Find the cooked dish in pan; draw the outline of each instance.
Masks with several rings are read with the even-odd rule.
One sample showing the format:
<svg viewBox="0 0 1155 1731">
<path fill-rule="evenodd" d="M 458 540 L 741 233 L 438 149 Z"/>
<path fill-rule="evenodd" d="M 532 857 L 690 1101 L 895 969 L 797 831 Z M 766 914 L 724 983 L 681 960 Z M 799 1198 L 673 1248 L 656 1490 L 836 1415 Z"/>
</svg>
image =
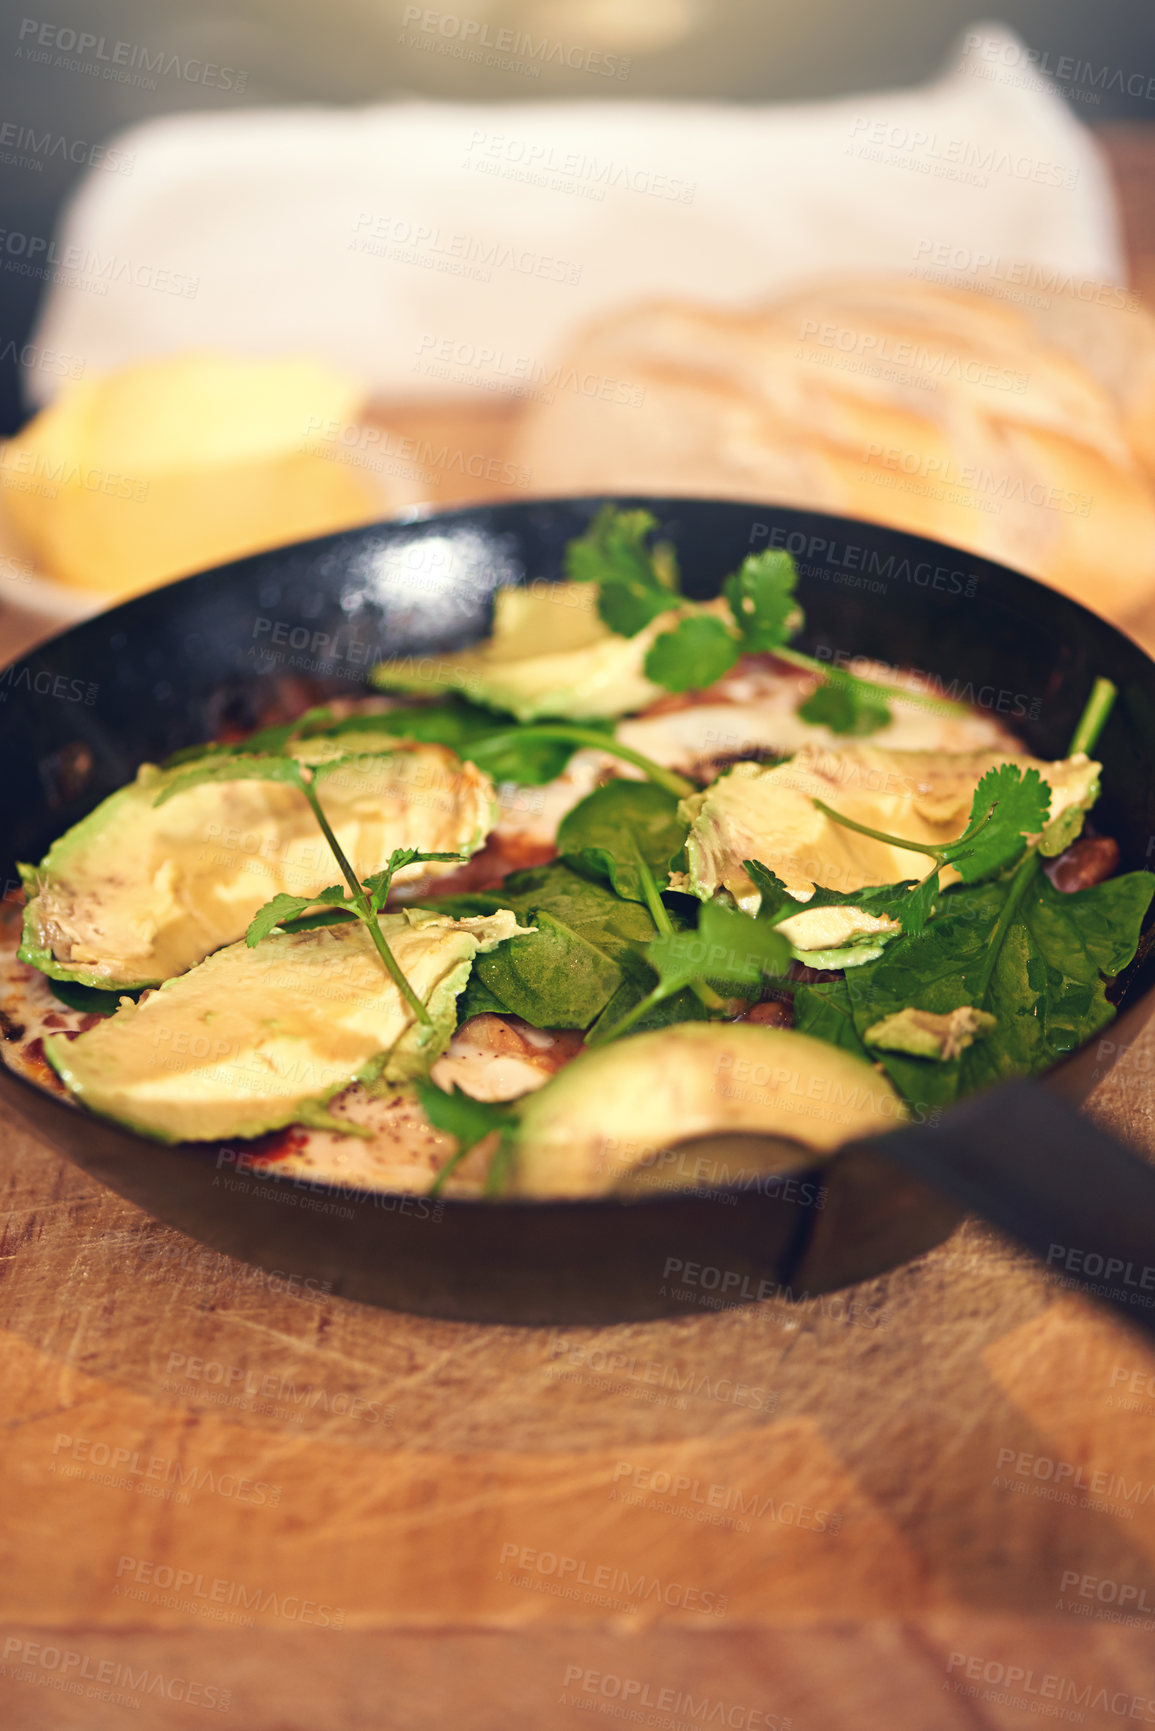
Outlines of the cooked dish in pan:
<svg viewBox="0 0 1155 1731">
<path fill-rule="evenodd" d="M 5 947 L 2 1006 L 10 1065 L 86 1109 L 163 1142 L 239 1143 L 251 1161 L 367 1188 L 473 1196 L 575 1197 L 630 1191 L 656 1174 L 692 1189 L 703 1174 L 670 1148 L 719 1132 L 763 1134 L 818 1150 L 940 1109 L 1008 1076 L 1042 1073 L 1112 1020 L 1114 983 L 1135 957 L 1155 875 L 1116 872 L 1117 847 L 1093 829 L 1100 774 L 1093 750 L 1114 693 L 1099 680 L 1063 759 L 1032 758 L 1005 716 L 926 676 L 840 656 L 819 662 L 791 646 L 803 622 L 788 553 L 751 554 L 708 603 L 682 596 L 675 557 L 645 512 L 606 508 L 568 549 L 565 581 L 499 589 L 490 638 L 458 654 L 383 663 L 372 674 L 377 693 L 147 765 L 23 871 L 26 903 Z M 707 1182 L 733 1179 L 714 1159 Z"/>
</svg>

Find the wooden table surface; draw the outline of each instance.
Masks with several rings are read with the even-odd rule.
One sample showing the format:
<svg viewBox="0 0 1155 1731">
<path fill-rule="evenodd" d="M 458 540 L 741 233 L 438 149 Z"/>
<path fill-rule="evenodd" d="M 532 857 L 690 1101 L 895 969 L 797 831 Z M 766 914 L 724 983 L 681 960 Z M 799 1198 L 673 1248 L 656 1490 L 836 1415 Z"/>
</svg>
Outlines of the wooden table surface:
<svg viewBox="0 0 1155 1731">
<path fill-rule="evenodd" d="M 840 1731 L 1031 1726 L 1046 1718 L 1098 1728 L 1155 1722 L 1155 1353 L 975 1221 L 920 1261 L 842 1296 L 595 1330 L 477 1328 L 373 1310 L 235 1262 L 155 1222 L 10 1125 L 4 1134 L 0 1378 L 7 1450 L 0 1491 L 0 1723 L 14 1731 L 183 1731 L 224 1716 L 247 1731 L 569 1731 L 600 1715 L 630 1724 Z M 1154 1025 L 1093 1096 L 1092 1112 L 1155 1157 Z M 1151 134 L 1117 127 L 1107 137 L 1125 203 L 1135 282 L 1155 288 Z M 500 450 L 505 411 L 392 406 L 391 425 L 438 430 Z M 0 662 L 46 632 L 43 619 L 0 614 Z M 1137 632 L 1155 648 L 1155 610 Z"/>
</svg>

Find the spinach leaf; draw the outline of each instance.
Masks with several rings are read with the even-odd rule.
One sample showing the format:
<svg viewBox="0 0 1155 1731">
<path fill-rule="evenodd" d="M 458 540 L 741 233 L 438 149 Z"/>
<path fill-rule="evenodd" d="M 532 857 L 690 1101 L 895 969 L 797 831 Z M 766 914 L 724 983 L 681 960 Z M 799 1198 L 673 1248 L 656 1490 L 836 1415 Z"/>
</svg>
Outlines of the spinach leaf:
<svg viewBox="0 0 1155 1731">
<path fill-rule="evenodd" d="M 445 1091 L 426 1078 L 418 1078 L 415 1085 L 422 1108 L 433 1127 L 457 1137 L 458 1146 L 453 1155 L 441 1169 L 427 1194 L 438 1195 L 448 1178 L 474 1146 L 496 1129 L 501 1135 L 493 1166 L 504 1164 L 502 1157 L 508 1153 L 508 1143 L 517 1122 L 516 1110 L 506 1105 L 477 1101 L 454 1085 L 451 1091 Z M 487 1190 L 497 1186 L 486 1185 Z"/>
<path fill-rule="evenodd" d="M 825 726 L 835 733 L 852 737 L 862 737 L 874 733 L 890 721 L 890 712 L 885 702 L 874 692 L 855 685 L 836 683 L 827 683 L 819 686 L 797 711 L 803 720 L 813 725 Z"/>
<path fill-rule="evenodd" d="M 590 875 L 608 879 L 618 896 L 645 904 L 648 899 L 639 857 L 663 886 L 673 861 L 684 845 L 688 825 L 678 815 L 678 798 L 654 784 L 617 779 L 597 789 L 570 810 L 560 824 L 557 835 L 558 853 L 572 866 Z"/>
<path fill-rule="evenodd" d="M 847 977 L 811 985 L 797 985 L 793 1000 L 793 1025 L 795 1029 L 835 1045 L 869 1061 L 873 1061 L 874 1054 L 869 1053 L 861 1041 L 855 1024 Z"/>
<path fill-rule="evenodd" d="M 855 970 L 842 982 L 858 1036 L 885 1016 L 912 1007 L 943 1013 L 967 1004 L 996 1016 L 996 1030 L 949 1062 L 932 1062 L 893 1052 L 876 1054 L 907 1101 L 940 1105 L 1012 1077 L 1040 1074 L 1105 1028 L 1116 1014 L 1104 991 L 1104 981 L 1129 964 L 1137 947 L 1142 921 L 1155 891 L 1155 875 L 1133 872 L 1068 895 L 1054 889 L 1033 852 L 1007 877 L 971 885 L 957 885 L 944 893 L 935 916 L 920 934 L 894 939 L 880 959 Z M 804 1011 L 812 1020 L 818 1013 L 812 1004 Z"/>
<path fill-rule="evenodd" d="M 479 1013 L 480 1008 L 518 1015 L 536 1028 L 588 1028 L 626 982 L 631 967 L 639 966 L 642 948 L 657 934 L 654 922 L 645 906 L 619 897 L 560 862 L 511 874 L 497 891 L 451 896 L 424 904 L 436 911 L 453 913 L 458 917 L 508 908 L 518 914 L 519 924 L 537 926 L 537 931 L 477 956 L 461 1012 Z"/>
<path fill-rule="evenodd" d="M 371 715 L 354 715 L 319 731 L 328 737 L 379 732 L 389 736 L 445 745 L 462 758 L 473 762 L 497 782 L 511 782 L 521 785 L 540 785 L 561 775 L 577 747 L 573 742 L 523 730 L 512 716 L 474 704 L 463 698 L 449 698 L 440 703 L 398 707 Z M 594 721 L 583 724 L 594 731 L 612 734 L 612 723 Z"/>
<path fill-rule="evenodd" d="M 126 996 L 135 1002 L 144 988 L 107 990 L 86 986 L 74 981 L 58 980 L 45 976 L 48 985 L 53 995 L 71 1009 L 88 1014 L 113 1015 Z"/>
<path fill-rule="evenodd" d="M 619 960 L 623 982 L 587 1033 L 587 1044 L 595 1045 L 614 1035 L 620 1023 L 629 1018 L 633 1032 L 643 1032 L 690 1021 L 709 1019 L 709 1011 L 698 996 L 688 988 L 678 989 L 666 997 L 654 994 L 654 971 L 640 948 L 635 954 L 622 954 Z"/>
</svg>

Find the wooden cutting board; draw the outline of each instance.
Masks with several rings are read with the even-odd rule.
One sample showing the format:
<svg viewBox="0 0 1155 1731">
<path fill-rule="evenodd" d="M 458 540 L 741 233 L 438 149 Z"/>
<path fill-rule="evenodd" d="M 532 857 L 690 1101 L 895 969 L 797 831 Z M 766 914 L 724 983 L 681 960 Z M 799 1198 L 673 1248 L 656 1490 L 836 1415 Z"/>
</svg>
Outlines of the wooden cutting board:
<svg viewBox="0 0 1155 1731">
<path fill-rule="evenodd" d="M 629 1724 L 805 1731 L 954 1731 L 1072 1722 L 1104 1728 L 1155 1721 L 1155 1352 L 973 1221 L 930 1256 L 845 1295 L 592 1331 L 485 1329 L 374 1311 L 313 1289 L 291 1268 L 274 1277 L 202 1248 L 112 1195 L 9 1124 L 3 1131 L 0 1354 L 5 1470 L 0 1478 L 0 1723 L 14 1731 L 178 1731 L 223 1721 L 253 1731 L 582 1731 L 595 1715 Z M 1155 1158 L 1155 1028 L 1149 1028 L 1090 1103 L 1102 1122 Z M 1148 185 L 1155 153 L 1149 134 L 1117 128 L 1113 146 L 1138 285 L 1155 282 Z M 507 410 L 391 406 L 385 419 L 419 437 L 450 427 L 461 448 L 500 452 Z M 45 621 L 8 612 L 0 620 L 2 661 L 45 633 Z M 1155 646 L 1155 614 L 1136 633 Z"/>
<path fill-rule="evenodd" d="M 582 1712 L 635 1707 L 649 1724 L 697 1723 L 680 1698 L 723 1704 L 732 1724 L 806 1727 L 1027 1725 L 1042 1706 L 1155 1696 L 1155 1353 L 975 1222 L 921 1261 L 843 1295 L 593 1331 L 481 1328 L 386 1313 L 330 1297 L 289 1269 L 272 1276 L 198 1247 L 12 1131 L 7 1140 L 2 1324 L 6 1450 L 0 1542 L 0 1716 L 11 1727 L 194 1726 L 226 1708 L 248 1727 L 583 1726 Z M 1155 1026 L 1095 1096 L 1095 1115 L 1155 1151 L 1147 1070 L 1155 1055 Z M 1109 1704 L 1082 1723 L 1124 1723 Z"/>
</svg>

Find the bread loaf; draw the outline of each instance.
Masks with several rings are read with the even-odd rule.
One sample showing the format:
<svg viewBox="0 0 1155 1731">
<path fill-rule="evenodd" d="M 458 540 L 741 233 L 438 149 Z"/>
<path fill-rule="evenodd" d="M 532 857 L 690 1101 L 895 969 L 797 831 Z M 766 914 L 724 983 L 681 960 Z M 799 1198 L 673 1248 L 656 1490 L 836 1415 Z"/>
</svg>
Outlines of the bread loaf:
<svg viewBox="0 0 1155 1731">
<path fill-rule="evenodd" d="M 638 304 L 580 333 L 562 364 L 564 375 L 627 382 L 628 392 L 560 391 L 552 403 L 530 405 L 519 422 L 511 458 L 532 471 L 534 493 L 666 493 L 729 497 L 813 508 L 915 531 L 1027 571 L 1104 613 L 1125 618 L 1155 595 L 1155 322 L 1141 311 L 1053 295 L 1042 308 L 1013 306 L 993 295 L 900 277 L 819 281 L 760 307 L 733 309 L 671 300 Z"/>
</svg>

